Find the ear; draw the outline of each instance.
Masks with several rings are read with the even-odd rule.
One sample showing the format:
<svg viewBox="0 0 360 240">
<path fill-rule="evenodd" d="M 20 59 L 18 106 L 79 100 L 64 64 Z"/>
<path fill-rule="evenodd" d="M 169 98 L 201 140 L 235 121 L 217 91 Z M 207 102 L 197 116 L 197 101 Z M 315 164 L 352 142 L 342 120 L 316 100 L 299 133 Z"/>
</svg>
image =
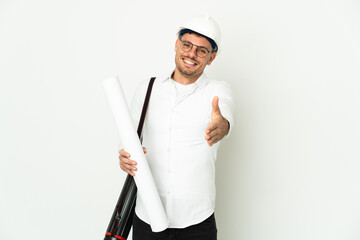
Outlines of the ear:
<svg viewBox="0 0 360 240">
<path fill-rule="evenodd" d="M 179 43 L 179 39 L 178 37 L 175 44 L 175 48 L 174 51 L 176 52 L 177 47 Z"/>
<path fill-rule="evenodd" d="M 212 61 L 216 58 L 216 52 L 212 52 L 214 53 L 211 53 L 209 60 L 207 64 L 207 65 L 211 65 Z"/>
</svg>

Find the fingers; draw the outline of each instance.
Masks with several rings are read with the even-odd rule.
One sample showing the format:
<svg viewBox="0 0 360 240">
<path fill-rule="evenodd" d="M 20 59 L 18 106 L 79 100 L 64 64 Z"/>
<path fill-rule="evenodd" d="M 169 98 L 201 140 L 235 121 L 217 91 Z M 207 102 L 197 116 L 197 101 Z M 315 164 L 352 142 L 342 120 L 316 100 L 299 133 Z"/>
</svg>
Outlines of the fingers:
<svg viewBox="0 0 360 240">
<path fill-rule="evenodd" d="M 124 150 L 122 148 L 119 152 L 120 154 L 119 159 L 119 163 L 122 170 L 126 172 L 132 176 L 135 176 L 134 170 L 135 171 L 137 170 L 136 165 L 137 164 L 136 161 L 129 159 L 131 155 Z"/>
<path fill-rule="evenodd" d="M 123 156 L 129 158 L 130 156 L 130 154 L 123 149 L 122 148 L 119 152 L 121 156 Z"/>
<path fill-rule="evenodd" d="M 206 130 L 205 133 L 206 133 L 205 138 L 205 139 L 210 147 L 211 146 L 215 143 L 215 137 L 217 133 L 216 128 L 217 130 L 217 126 L 214 124 L 210 123 L 210 124 Z"/>
<path fill-rule="evenodd" d="M 216 125 L 211 123 L 210 123 L 208 127 L 205 132 L 207 134 L 208 134 L 216 129 Z"/>
<path fill-rule="evenodd" d="M 205 135 L 205 140 L 206 140 L 209 146 L 211 146 L 221 140 L 229 131 L 229 125 L 228 121 L 224 118 L 218 118 L 213 120 L 205 131 L 206 137 Z"/>
<path fill-rule="evenodd" d="M 220 140 L 221 140 L 222 136 L 221 138 L 220 131 L 217 129 L 216 129 L 212 131 L 207 134 L 206 133 L 205 139 L 207 142 L 209 146 L 211 146 L 216 143 Z"/>
<path fill-rule="evenodd" d="M 218 136 L 220 132 L 219 129 L 214 129 L 214 130 L 210 132 L 207 134 L 206 134 L 205 138 L 206 140 L 210 140 L 214 138 L 216 138 L 217 134 Z"/>
<path fill-rule="evenodd" d="M 135 171 L 138 169 L 135 167 L 137 164 L 137 162 L 131 159 L 130 158 L 130 154 L 123 149 L 122 148 L 119 152 L 119 160 L 120 168 L 124 171 L 131 175 L 131 176 L 135 176 L 134 170 Z M 148 153 L 147 152 L 147 150 L 144 146 L 143 149 L 144 154 Z"/>
</svg>

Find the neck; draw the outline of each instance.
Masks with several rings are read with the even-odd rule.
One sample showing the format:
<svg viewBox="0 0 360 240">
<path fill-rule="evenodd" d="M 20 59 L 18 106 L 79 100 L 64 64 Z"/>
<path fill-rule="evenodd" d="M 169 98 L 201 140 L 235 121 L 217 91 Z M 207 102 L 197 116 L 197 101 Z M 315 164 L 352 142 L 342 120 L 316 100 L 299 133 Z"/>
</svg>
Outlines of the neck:
<svg viewBox="0 0 360 240">
<path fill-rule="evenodd" d="M 197 80 L 201 75 L 196 76 L 192 77 L 190 77 L 183 75 L 180 71 L 179 73 L 178 69 L 175 69 L 174 73 L 172 74 L 172 78 L 177 82 L 184 85 L 195 83 Z"/>
</svg>

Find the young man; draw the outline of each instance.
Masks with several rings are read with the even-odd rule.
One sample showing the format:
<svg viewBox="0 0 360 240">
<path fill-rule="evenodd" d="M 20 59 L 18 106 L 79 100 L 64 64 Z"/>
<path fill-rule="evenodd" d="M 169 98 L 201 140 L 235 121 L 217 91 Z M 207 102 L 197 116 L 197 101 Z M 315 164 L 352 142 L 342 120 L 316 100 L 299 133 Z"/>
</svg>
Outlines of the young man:
<svg viewBox="0 0 360 240">
<path fill-rule="evenodd" d="M 216 240 L 217 232 L 214 214 L 215 202 L 215 162 L 220 140 L 229 133 L 230 128 L 233 124 L 232 110 L 233 106 L 233 100 L 230 87 L 225 82 L 209 79 L 204 75 L 204 69 L 213 62 L 216 57 L 220 40 L 220 31 L 216 23 L 208 16 L 202 16 L 191 20 L 180 29 L 175 45 L 175 70 L 168 75 L 157 77 L 154 84 L 143 130 L 143 144 L 147 159 L 165 210 L 170 223 L 169 228 L 159 233 L 152 233 L 142 200 L 138 195 L 133 225 L 133 240 L 160 240 L 164 239 L 185 240 Z M 140 84 L 135 93 L 131 109 L 134 119 L 139 119 L 148 82 L 148 79 Z M 122 149 L 119 156 L 121 169 L 133 176 L 136 172 L 136 159 L 132 159 L 129 153 Z"/>
</svg>

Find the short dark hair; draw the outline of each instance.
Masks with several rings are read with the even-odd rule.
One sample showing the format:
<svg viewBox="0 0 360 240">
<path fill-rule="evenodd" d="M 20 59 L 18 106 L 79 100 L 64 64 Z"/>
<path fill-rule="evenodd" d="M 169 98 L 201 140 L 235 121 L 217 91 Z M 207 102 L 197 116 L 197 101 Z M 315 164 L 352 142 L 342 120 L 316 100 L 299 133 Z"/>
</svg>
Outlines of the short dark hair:
<svg viewBox="0 0 360 240">
<path fill-rule="evenodd" d="M 204 35 L 190 29 L 185 29 L 187 28 L 179 30 L 178 34 L 178 38 L 181 39 L 182 36 L 187 33 L 192 34 L 193 34 L 206 38 L 210 43 L 212 47 L 214 52 L 217 52 L 218 51 L 218 47 L 214 40 L 213 40 L 210 38 Z"/>
</svg>

